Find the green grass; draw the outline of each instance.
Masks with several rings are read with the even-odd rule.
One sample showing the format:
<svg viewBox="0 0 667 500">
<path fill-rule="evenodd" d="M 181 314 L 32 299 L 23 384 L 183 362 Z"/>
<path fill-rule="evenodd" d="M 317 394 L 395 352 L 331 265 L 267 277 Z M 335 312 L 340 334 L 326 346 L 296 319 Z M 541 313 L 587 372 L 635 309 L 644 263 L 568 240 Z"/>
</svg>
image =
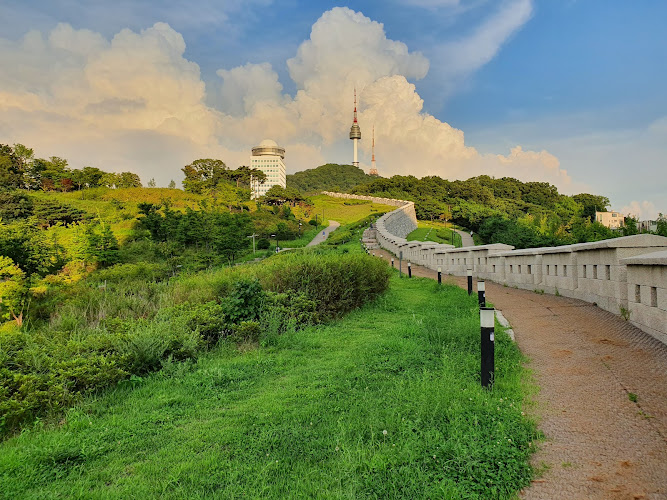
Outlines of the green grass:
<svg viewBox="0 0 667 500">
<path fill-rule="evenodd" d="M 438 243 L 452 244 L 452 225 L 438 222 L 434 222 L 418 221 L 418 228 L 407 235 L 406 240 L 411 241 L 430 241 Z M 455 234 L 454 238 L 459 236 Z"/>
<path fill-rule="evenodd" d="M 142 379 L 137 377 L 69 412 L 58 428 L 43 429 L 38 426 L 0 444 L 0 498 L 509 498 L 531 479 L 528 459 L 536 433 L 534 424 L 522 415 L 521 404 L 530 388 L 518 349 L 501 331 L 497 335 L 495 388 L 490 392 L 479 387 L 479 324 L 475 301 L 462 290 L 423 279 L 402 280 L 393 276 L 390 291 L 375 302 L 337 322 L 279 336 L 264 336 L 261 347 L 223 345 L 193 363 L 168 364 L 161 372 Z"/>
<path fill-rule="evenodd" d="M 375 213 L 382 214 L 394 210 L 396 207 L 368 202 L 361 200 L 350 200 L 339 198 L 335 198 L 324 195 L 315 195 L 308 198 L 313 202 L 314 207 L 311 212 L 310 216 L 313 217 L 318 213 L 320 222 L 324 209 L 324 214 L 325 220 L 333 219 L 339 222 L 343 225 L 351 223 Z"/>
</svg>

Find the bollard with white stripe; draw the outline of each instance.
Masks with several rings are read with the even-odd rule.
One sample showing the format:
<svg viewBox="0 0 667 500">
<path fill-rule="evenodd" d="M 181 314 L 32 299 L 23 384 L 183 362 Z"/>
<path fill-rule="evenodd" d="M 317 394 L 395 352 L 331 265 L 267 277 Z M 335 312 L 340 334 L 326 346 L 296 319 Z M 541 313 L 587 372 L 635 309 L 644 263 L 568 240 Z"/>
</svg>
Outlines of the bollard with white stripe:
<svg viewBox="0 0 667 500">
<path fill-rule="evenodd" d="M 438 267 L 437 270 L 438 284 L 442 284 L 442 276 L 441 267 Z"/>
<path fill-rule="evenodd" d="M 495 313 L 494 308 L 482 307 L 480 311 L 481 337 L 481 386 L 488 387 L 493 384 L 494 374 L 494 325 Z"/>
<path fill-rule="evenodd" d="M 394 258 L 391 258 L 391 264 L 392 268 L 396 267 L 394 265 Z"/>
<path fill-rule="evenodd" d="M 412 273 L 411 264 L 409 261 L 407 265 L 408 269 L 408 277 L 410 278 L 412 277 Z"/>
<path fill-rule="evenodd" d="M 478 281 L 477 286 L 478 296 L 478 300 L 480 308 L 482 308 L 486 306 L 485 295 L 485 281 L 481 280 L 483 281 Z"/>
<path fill-rule="evenodd" d="M 472 295 L 473 289 L 472 270 L 473 269 L 467 269 L 467 279 L 468 291 L 468 295 Z"/>
</svg>

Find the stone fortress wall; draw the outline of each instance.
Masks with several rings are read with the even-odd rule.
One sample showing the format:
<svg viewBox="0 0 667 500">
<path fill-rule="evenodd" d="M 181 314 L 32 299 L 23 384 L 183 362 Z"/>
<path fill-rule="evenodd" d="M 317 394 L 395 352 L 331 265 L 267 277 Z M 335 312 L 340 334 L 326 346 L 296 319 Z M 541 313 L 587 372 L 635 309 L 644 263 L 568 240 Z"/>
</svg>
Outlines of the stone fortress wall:
<svg viewBox="0 0 667 500">
<path fill-rule="evenodd" d="M 511 245 L 497 244 L 458 248 L 443 243 L 408 241 L 404 238 L 418 226 L 413 202 L 326 192 L 331 196 L 342 198 L 361 199 L 399 207 L 377 219 L 377 240 L 379 245 L 407 261 L 450 274 L 462 276 L 471 268 L 476 279 L 489 280 L 510 286 L 574 298 L 597 304 L 601 308 L 627 319 L 633 324 L 667 345 L 667 237 L 644 234 L 580 244 L 516 250 Z"/>
</svg>

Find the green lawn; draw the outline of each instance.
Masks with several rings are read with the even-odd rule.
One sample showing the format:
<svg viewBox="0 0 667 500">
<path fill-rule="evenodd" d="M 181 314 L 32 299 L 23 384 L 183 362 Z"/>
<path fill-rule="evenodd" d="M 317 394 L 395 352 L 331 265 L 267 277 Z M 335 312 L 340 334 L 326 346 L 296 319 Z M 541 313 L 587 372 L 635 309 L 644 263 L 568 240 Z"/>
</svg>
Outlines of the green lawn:
<svg viewBox="0 0 667 500">
<path fill-rule="evenodd" d="M 323 212 L 325 220 L 333 219 L 342 224 L 349 224 L 375 213 L 382 214 L 396 209 L 396 207 L 387 205 L 377 204 L 362 200 L 351 200 L 340 198 L 335 198 L 324 195 L 315 195 L 308 198 L 313 202 L 314 207 L 310 216 L 319 215 L 318 219 L 320 222 Z"/>
<path fill-rule="evenodd" d="M 446 224 L 439 222 L 434 222 L 418 221 L 418 228 L 407 235 L 406 240 L 411 241 L 431 241 L 437 243 L 453 244 L 452 241 L 452 235 L 451 224 Z"/>
<path fill-rule="evenodd" d="M 522 402 L 530 389 L 519 351 L 503 332 L 496 335 L 496 385 L 492 392 L 479 387 L 479 326 L 476 301 L 456 286 L 438 286 L 426 279 L 399 279 L 393 276 L 390 291 L 375 302 L 337 322 L 265 339 L 262 346 L 221 346 L 193 364 L 168 364 L 160 373 L 128 382 L 69 412 L 59 428 L 30 430 L 0 445 L 0 498 L 456 498 L 509 498 L 531 478 L 528 460 L 536 434 L 535 425 L 522 414 Z"/>
</svg>

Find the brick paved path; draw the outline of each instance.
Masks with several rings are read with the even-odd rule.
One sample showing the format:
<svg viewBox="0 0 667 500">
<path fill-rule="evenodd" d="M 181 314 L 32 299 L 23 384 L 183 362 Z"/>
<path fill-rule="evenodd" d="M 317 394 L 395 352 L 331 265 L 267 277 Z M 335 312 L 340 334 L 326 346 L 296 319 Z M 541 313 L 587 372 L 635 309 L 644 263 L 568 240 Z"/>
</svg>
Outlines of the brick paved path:
<svg viewBox="0 0 667 500">
<path fill-rule="evenodd" d="M 546 439 L 533 457 L 533 465 L 545 472 L 519 495 L 524 499 L 667 499 L 667 347 L 617 316 L 582 301 L 510 288 L 487 282 L 487 300 L 503 312 L 514 330 L 519 348 L 530 360 L 529 366 L 540 390 L 530 411 L 536 416 Z M 437 272 L 413 264 L 413 276 L 437 277 Z M 445 277 L 449 281 L 465 287 L 465 278 Z M 389 260 L 390 254 L 383 250 L 374 250 L 376 256 Z M 636 403 L 630 400 L 636 394 Z"/>
</svg>

